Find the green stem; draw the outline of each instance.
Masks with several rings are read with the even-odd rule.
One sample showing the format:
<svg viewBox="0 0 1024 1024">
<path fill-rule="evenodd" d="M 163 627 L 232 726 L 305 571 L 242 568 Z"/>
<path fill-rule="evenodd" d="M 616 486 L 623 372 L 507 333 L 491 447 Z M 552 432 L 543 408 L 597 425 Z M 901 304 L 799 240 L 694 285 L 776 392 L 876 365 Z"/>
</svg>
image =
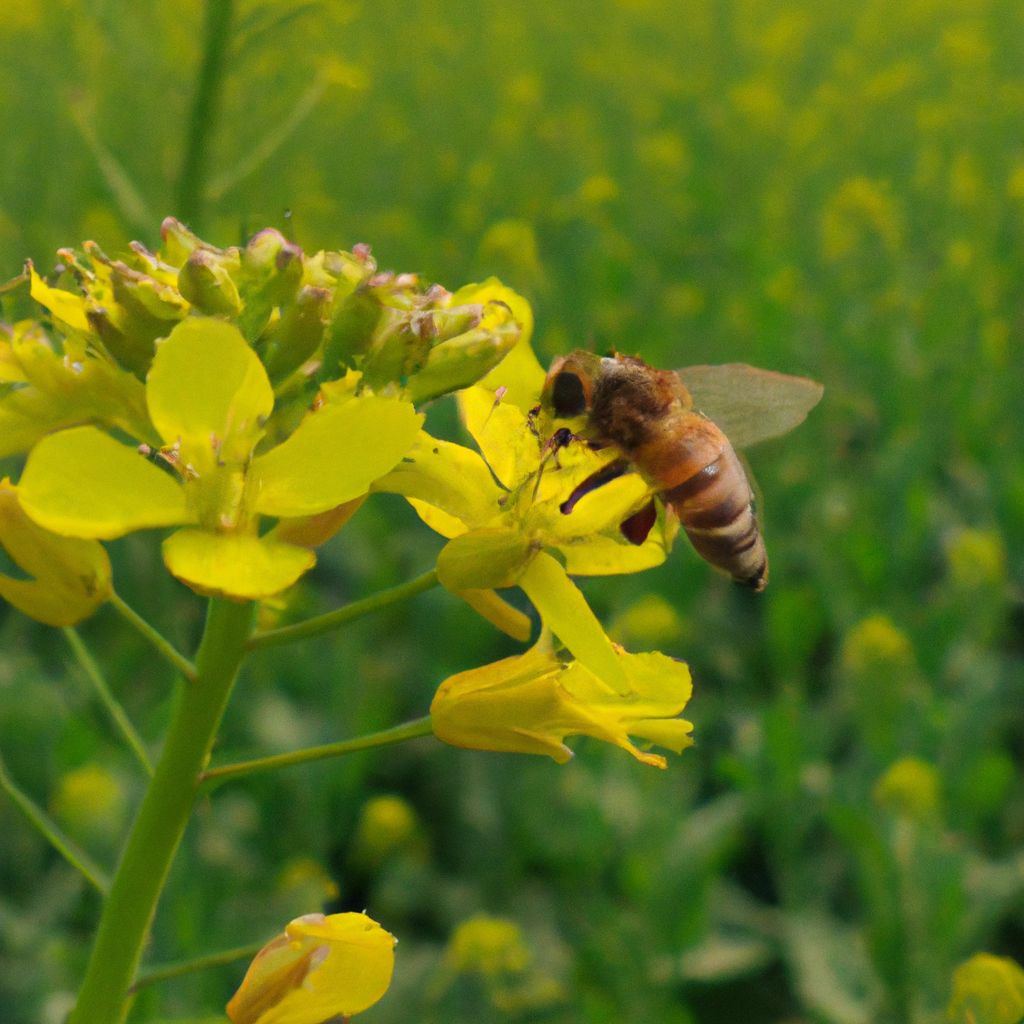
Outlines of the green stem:
<svg viewBox="0 0 1024 1024">
<path fill-rule="evenodd" d="M 249 649 L 258 649 L 316 635 L 334 629 L 375 611 L 423 592 L 437 585 L 438 580 L 435 568 L 408 582 L 382 591 L 333 611 L 302 622 L 254 634 L 249 641 Z"/>
<path fill-rule="evenodd" d="M 191 813 L 206 762 L 242 660 L 253 617 L 253 605 L 212 598 L 197 659 L 195 682 L 184 685 L 160 758 L 125 845 L 102 915 L 76 1006 L 68 1024 L 122 1024 L 128 1009 L 127 996 L 158 899 Z"/>
<path fill-rule="evenodd" d="M 266 943 L 258 942 L 242 947 L 238 947 L 190 960 L 151 969 L 142 974 L 129 990 L 133 993 L 145 987 L 200 971 L 225 965 L 252 958 Z"/>
<path fill-rule="evenodd" d="M 430 715 L 407 723 L 374 733 L 343 741 L 210 769 L 203 773 L 201 780 L 202 784 L 214 784 L 252 774 L 335 757 L 358 751 L 395 744 L 410 739 L 431 734 L 432 728 Z"/>
<path fill-rule="evenodd" d="M 108 600 L 118 613 L 149 642 L 158 653 L 188 680 L 194 681 L 196 677 L 196 666 L 186 658 L 146 620 L 127 604 L 116 592 L 112 592 Z"/>
<path fill-rule="evenodd" d="M 93 860 L 62 832 L 59 828 L 49 817 L 12 779 L 2 758 L 0 758 L 0 786 L 28 819 L 71 866 L 75 868 L 89 883 L 101 893 L 107 893 L 110 884 L 105 872 L 95 864 Z"/>
<path fill-rule="evenodd" d="M 123 708 L 111 691 L 101 671 L 77 632 L 73 627 L 65 627 L 63 631 L 79 663 L 92 683 L 100 699 L 122 737 L 133 752 L 147 774 L 151 777 L 153 773 L 153 766 L 143 740 L 134 727 Z"/>
<path fill-rule="evenodd" d="M 233 17 L 234 0 L 206 0 L 203 39 L 203 55 L 191 111 L 182 166 L 178 183 L 177 216 L 198 232 L 201 228 L 204 195 L 209 163 L 209 141 L 214 129 L 218 115 Z"/>
</svg>

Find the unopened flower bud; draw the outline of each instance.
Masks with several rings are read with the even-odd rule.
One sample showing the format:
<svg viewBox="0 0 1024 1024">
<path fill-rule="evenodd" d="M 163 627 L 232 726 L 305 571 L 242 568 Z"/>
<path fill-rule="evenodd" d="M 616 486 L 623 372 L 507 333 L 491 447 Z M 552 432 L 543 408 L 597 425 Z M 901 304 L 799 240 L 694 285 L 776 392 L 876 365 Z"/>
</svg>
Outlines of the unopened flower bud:
<svg viewBox="0 0 1024 1024">
<path fill-rule="evenodd" d="M 238 289 L 226 265 L 226 260 L 209 250 L 197 249 L 190 255 L 178 275 L 178 286 L 181 293 L 197 310 L 214 315 L 234 317 L 241 313 L 242 303 Z"/>
<path fill-rule="evenodd" d="M 316 353 L 324 336 L 325 319 L 331 295 L 326 288 L 306 286 L 299 291 L 294 301 L 283 310 L 280 319 L 272 326 L 263 356 L 264 364 L 272 380 L 281 380 L 299 367 Z"/>
<path fill-rule="evenodd" d="M 165 259 L 171 266 L 181 266 L 194 251 L 201 249 L 212 249 L 209 245 L 191 231 L 187 227 L 174 217 L 166 217 L 161 225 L 162 251 Z"/>
<path fill-rule="evenodd" d="M 263 333 L 275 308 L 292 302 L 300 286 L 303 273 L 303 254 L 301 248 L 289 242 L 276 229 L 266 229 L 253 237 L 240 255 L 241 264 L 238 281 L 243 307 L 239 326 L 247 340 L 254 341 Z"/>
<path fill-rule="evenodd" d="M 415 403 L 421 403 L 435 397 L 470 386 L 478 381 L 499 364 L 520 338 L 521 327 L 505 304 L 500 302 L 487 303 L 483 317 L 473 329 L 435 345 L 430 351 L 424 367 L 409 380 L 408 397 Z"/>
<path fill-rule="evenodd" d="M 329 325 L 325 350 L 323 370 L 326 377 L 331 380 L 338 374 L 339 368 L 354 367 L 358 356 L 365 354 L 369 349 L 383 312 L 379 302 L 371 290 L 365 287 L 359 287 L 340 302 L 335 305 Z"/>
</svg>

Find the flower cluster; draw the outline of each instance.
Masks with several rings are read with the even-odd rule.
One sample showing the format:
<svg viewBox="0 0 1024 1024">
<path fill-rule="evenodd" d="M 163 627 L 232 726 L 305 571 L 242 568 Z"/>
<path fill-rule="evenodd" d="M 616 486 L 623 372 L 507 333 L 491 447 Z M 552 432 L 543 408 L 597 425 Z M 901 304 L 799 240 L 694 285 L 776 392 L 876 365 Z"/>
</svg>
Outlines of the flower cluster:
<svg viewBox="0 0 1024 1024">
<path fill-rule="evenodd" d="M 60 625 L 87 616 L 104 597 L 104 556 L 94 543 L 146 528 L 179 527 L 163 544 L 168 571 L 197 591 L 243 599 L 266 598 L 288 587 L 315 563 L 313 547 L 339 526 L 373 481 L 391 469 L 414 443 L 421 420 L 414 404 L 465 386 L 496 365 L 517 341 L 521 327 L 506 304 L 489 300 L 473 285 L 454 295 L 441 287 L 422 288 L 414 275 L 379 274 L 367 248 L 308 256 L 273 229 L 259 233 L 243 249 L 214 249 L 170 218 L 163 226 L 163 248 L 156 254 L 135 243 L 125 259 L 111 259 L 89 242 L 80 254 L 62 249 L 64 287 L 49 285 L 28 263 L 25 276 L 30 297 L 45 309 L 51 330 L 30 319 L 0 328 L 0 455 L 29 452 L 20 482 L 5 485 L 2 543 L 38 587 L 2 577 L 0 592 L 30 614 Z M 46 573 L 79 582 L 74 599 L 42 594 L 35 550 L 49 543 Z M 28 524 L 75 544 L 43 539 Z"/>
<path fill-rule="evenodd" d="M 664 758 L 639 749 L 631 736 L 678 752 L 689 744 L 690 725 L 677 717 L 691 692 L 687 666 L 657 654 L 631 655 L 614 646 L 570 576 L 633 572 L 663 561 L 678 524 L 664 512 L 643 545 L 624 539 L 618 526 L 651 499 L 650 486 L 636 474 L 624 474 L 566 506 L 565 498 L 616 455 L 574 442 L 551 444 L 554 428 L 540 404 L 545 375 L 530 346 L 533 313 L 524 299 L 494 279 L 456 291 L 421 287 L 413 275 L 379 274 L 367 248 L 308 256 L 273 230 L 259 233 L 242 249 L 215 249 L 168 219 L 159 254 L 134 244 L 126 259 L 111 259 L 87 242 L 81 253 L 62 250 L 65 279 L 50 285 L 27 265 L 28 296 L 45 309 L 51 330 L 27 319 L 0 332 L 0 369 L 8 386 L 0 398 L 0 454 L 28 451 L 20 481 L 0 483 L 0 542 L 31 579 L 0 578 L 0 595 L 46 623 L 69 624 L 89 614 L 111 594 L 110 564 L 100 543 L 141 529 L 172 528 L 163 542 L 163 560 L 172 575 L 200 593 L 242 600 L 268 599 L 295 583 L 315 562 L 314 548 L 332 535 L 371 491 L 401 494 L 446 542 L 437 560 L 438 580 L 506 633 L 526 642 L 531 620 L 496 592 L 518 586 L 542 619 L 540 639 L 526 653 L 457 674 L 442 684 L 431 707 L 435 735 L 454 745 L 546 754 L 561 762 L 570 756 L 563 738 L 584 733 L 616 744 L 648 764 L 664 766 Z M 417 404 L 457 391 L 462 417 L 478 451 L 424 432 Z"/>
</svg>

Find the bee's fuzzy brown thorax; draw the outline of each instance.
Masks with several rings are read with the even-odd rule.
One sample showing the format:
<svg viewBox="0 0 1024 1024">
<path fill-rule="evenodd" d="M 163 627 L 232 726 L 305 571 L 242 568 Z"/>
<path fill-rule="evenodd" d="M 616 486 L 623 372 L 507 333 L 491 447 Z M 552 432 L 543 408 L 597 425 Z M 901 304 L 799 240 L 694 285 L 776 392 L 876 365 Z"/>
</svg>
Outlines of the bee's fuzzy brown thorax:
<svg viewBox="0 0 1024 1024">
<path fill-rule="evenodd" d="M 602 440 L 614 440 L 627 453 L 649 440 L 661 421 L 670 411 L 674 403 L 680 399 L 681 387 L 677 375 L 654 370 L 641 360 L 630 357 L 618 356 L 602 360 L 602 371 L 595 381 L 591 412 L 591 424 Z"/>
</svg>

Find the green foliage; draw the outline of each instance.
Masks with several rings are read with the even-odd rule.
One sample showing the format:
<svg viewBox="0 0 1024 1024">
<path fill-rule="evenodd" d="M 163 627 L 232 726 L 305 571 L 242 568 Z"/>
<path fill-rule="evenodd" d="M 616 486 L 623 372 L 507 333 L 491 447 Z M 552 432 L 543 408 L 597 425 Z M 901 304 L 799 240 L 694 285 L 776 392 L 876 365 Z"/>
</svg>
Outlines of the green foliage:
<svg viewBox="0 0 1024 1024">
<path fill-rule="evenodd" d="M 639 0 L 588 3 L 251 3 L 239 6 L 198 230 L 227 248 L 272 221 L 305 252 L 368 241 L 385 265 L 420 267 L 426 280 L 479 280 L 496 273 L 534 303 L 537 347 L 546 357 L 584 344 L 638 353 L 657 366 L 739 360 L 822 379 L 827 398 L 799 431 L 751 455 L 761 488 L 773 580 L 763 596 L 738 592 L 679 544 L 666 563 L 641 575 L 583 583 L 588 599 L 628 644 L 647 630 L 670 630 L 653 641 L 691 664 L 696 747 L 663 774 L 584 742 L 571 765 L 413 744 L 223 785 L 201 806 L 175 863 L 146 957 L 151 966 L 271 937 L 287 919 L 317 908 L 367 910 L 400 938 L 393 989 L 363 1020 L 395 1021 L 915 1022 L 940 1021 L 954 995 L 954 968 L 982 948 L 1020 961 L 1024 797 L 1019 770 L 1024 684 L 1024 395 L 1019 283 L 1024 275 L 1024 167 L 1018 137 L 1024 102 L 1021 9 L 1009 0 L 852 4 Z M 46 278 L 56 246 L 87 236 L 114 254 L 135 237 L 153 250 L 160 214 L 174 213 L 201 22 L 199 5 L 22 2 L 1 18 L 0 278 L 17 275 L 27 254 Z M 441 678 L 520 650 L 447 595 L 431 592 L 325 640 L 256 656 L 229 709 L 220 746 L 226 759 L 335 741 L 421 714 Z M 0 737 L 8 770 L 97 861 L 112 864 L 125 810 L 141 797 L 137 769 L 50 632 L 0 607 Z M 0 801 L 0 1003 L 10 1024 L 60 1020 L 81 975 L 98 899 L 4 800 Z M 406 579 L 432 564 L 440 543 L 398 500 L 380 495 L 328 549 L 289 615 L 298 618 Z M 82 630 L 150 744 L 166 729 L 170 672 L 106 610 Z M 201 603 L 164 575 L 158 554 L 131 536 L 112 546 L 118 591 L 186 649 L 198 636 Z M 343 301 L 300 289 L 262 355 L 276 384 L 313 351 L 308 327 L 328 308 L 340 365 L 357 328 L 381 317 L 355 283 Z M 242 975 L 240 964 L 175 979 L 140 991 L 133 1021 L 185 1021 L 221 1008 Z M 459 966 L 460 926 L 484 913 L 512 922 L 517 975 L 500 983 Z M 117 305 L 134 329 L 174 315 L 174 297 L 120 273 Z M 190 264 L 191 299 L 220 314 L 236 307 L 219 266 L 202 256 Z M 277 294 L 261 244 L 228 277 L 254 310 Z M 367 836 L 373 801 L 399 794 L 411 810 L 410 837 L 385 843 Z M 119 427 L 139 422 L 139 389 L 114 375 L 102 385 L 125 397 Z M 20 293 L 3 295 L 5 320 L 26 316 Z M 382 374 L 392 371 L 386 330 L 373 353 Z M 427 425 L 440 434 L 454 417 L 438 402 Z M 288 870 L 301 857 L 320 865 L 323 875 Z M 125 367 L 148 358 L 126 347 Z"/>
</svg>

